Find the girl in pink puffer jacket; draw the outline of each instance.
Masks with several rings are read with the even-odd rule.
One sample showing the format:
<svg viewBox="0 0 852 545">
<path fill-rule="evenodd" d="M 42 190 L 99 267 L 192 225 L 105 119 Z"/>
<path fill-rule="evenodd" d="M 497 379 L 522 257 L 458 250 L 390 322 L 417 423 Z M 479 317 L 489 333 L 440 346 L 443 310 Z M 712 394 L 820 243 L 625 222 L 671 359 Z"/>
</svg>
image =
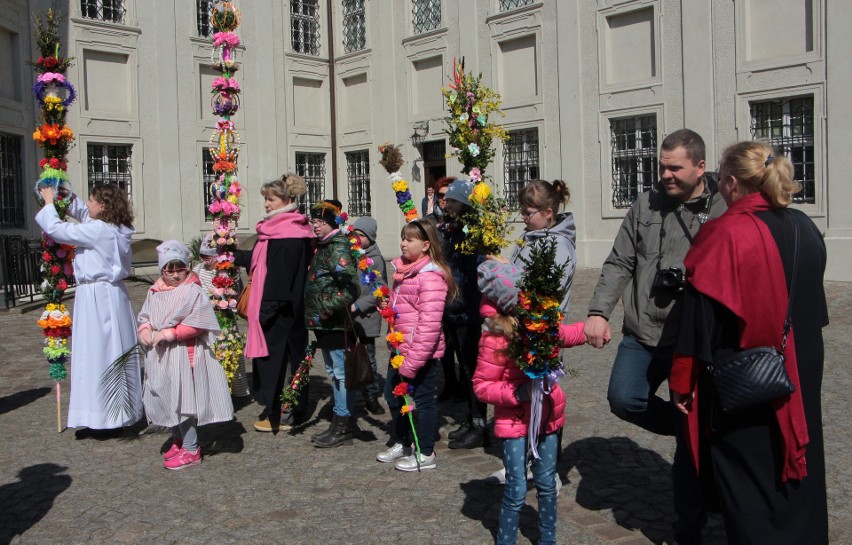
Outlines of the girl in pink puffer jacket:
<svg viewBox="0 0 852 545">
<path fill-rule="evenodd" d="M 499 520 L 497 545 L 515 544 L 520 510 L 524 506 L 527 489 L 526 481 L 528 428 L 530 420 L 530 379 L 506 353 L 517 327 L 517 320 L 510 315 L 516 305 L 519 291 L 516 286 L 523 272 L 517 266 L 488 260 L 478 268 L 478 283 L 483 295 L 480 311 L 485 320 L 473 382 L 474 391 L 478 399 L 494 406 L 494 436 L 503 439 L 506 480 Z M 553 382 L 549 395 L 544 395 L 537 445 L 540 459 L 532 460 L 531 467 L 538 494 L 539 508 L 540 544 L 556 544 L 556 459 L 559 446 L 557 432 L 564 424 L 565 396 L 558 383 Z M 584 322 L 560 325 L 559 337 L 563 347 L 577 346 L 585 343 Z"/>
<path fill-rule="evenodd" d="M 434 443 L 438 422 L 438 415 L 435 397 L 437 359 L 443 355 L 445 348 L 442 326 L 443 311 L 446 301 L 455 297 L 457 289 L 449 268 L 442 255 L 437 231 L 430 222 L 414 220 L 402 227 L 400 248 L 402 255 L 391 262 L 396 267 L 389 304 L 394 311 L 393 327 L 404 339 L 397 349 L 404 359 L 399 368 L 389 365 L 385 389 L 385 398 L 388 404 L 397 441 L 391 448 L 378 454 L 377 459 L 382 462 L 395 462 L 396 469 L 403 471 L 415 471 L 436 468 Z M 411 447 L 414 439 L 408 417 L 400 418 L 401 398 L 394 396 L 393 390 L 401 382 L 407 383 L 417 416 L 417 435 L 420 448 L 420 459 L 416 459 Z"/>
</svg>

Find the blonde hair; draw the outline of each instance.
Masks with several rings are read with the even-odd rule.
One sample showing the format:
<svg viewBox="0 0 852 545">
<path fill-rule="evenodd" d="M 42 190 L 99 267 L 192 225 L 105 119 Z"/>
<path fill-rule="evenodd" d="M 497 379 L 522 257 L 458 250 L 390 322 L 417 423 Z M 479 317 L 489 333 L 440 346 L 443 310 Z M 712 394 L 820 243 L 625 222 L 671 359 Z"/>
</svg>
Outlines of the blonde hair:
<svg viewBox="0 0 852 545">
<path fill-rule="evenodd" d="M 532 180 L 518 192 L 518 200 L 521 206 L 533 208 L 540 210 L 552 209 L 554 213 L 557 213 L 561 205 L 566 204 L 570 201 L 570 191 L 564 181 L 556 179 L 552 183 L 544 180 Z"/>
<path fill-rule="evenodd" d="M 264 183 L 260 191 L 261 195 L 265 197 L 270 194 L 283 200 L 291 200 L 295 201 L 307 193 L 307 188 L 304 179 L 296 174 L 292 173 L 285 173 L 281 178 Z"/>
<path fill-rule="evenodd" d="M 430 245 L 427 254 L 431 261 L 443 271 L 448 288 L 447 301 L 453 301 L 459 296 L 458 287 L 453 276 L 450 268 L 444 257 L 438 233 L 435 227 L 430 221 L 415 220 L 404 225 L 401 231 L 401 238 L 406 238 L 430 242 Z"/>
<path fill-rule="evenodd" d="M 515 336 L 518 325 L 518 320 L 516 317 L 503 314 L 497 314 L 497 315 L 489 317 L 484 320 L 488 330 L 491 334 L 503 336 L 510 342 Z"/>
<path fill-rule="evenodd" d="M 795 170 L 791 161 L 768 144 L 758 141 L 742 141 L 729 146 L 723 151 L 719 169 L 720 177 L 732 176 L 737 179 L 739 188 L 744 195 L 760 191 L 766 196 L 772 207 L 787 207 L 792 201 L 792 195 L 802 190 L 802 185 L 793 179 Z"/>
</svg>

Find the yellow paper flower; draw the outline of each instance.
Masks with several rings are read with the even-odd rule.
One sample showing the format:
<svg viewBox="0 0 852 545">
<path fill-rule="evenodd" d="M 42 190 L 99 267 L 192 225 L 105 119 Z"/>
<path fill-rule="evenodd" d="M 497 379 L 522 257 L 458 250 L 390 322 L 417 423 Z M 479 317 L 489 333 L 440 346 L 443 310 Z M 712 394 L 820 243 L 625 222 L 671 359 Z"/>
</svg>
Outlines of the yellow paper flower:
<svg viewBox="0 0 852 545">
<path fill-rule="evenodd" d="M 391 360 L 391 364 L 394 369 L 399 369 L 402 365 L 404 361 L 404 356 L 400 355 L 395 355 Z"/>
<path fill-rule="evenodd" d="M 491 189 L 485 182 L 480 182 L 475 184 L 473 191 L 470 198 L 471 201 L 476 203 L 483 204 L 487 198 L 491 193 Z"/>
<path fill-rule="evenodd" d="M 550 297 L 546 297 L 541 300 L 542 309 L 543 307 L 545 310 L 559 306 L 560 302 Z"/>
<path fill-rule="evenodd" d="M 408 185 L 406 181 L 405 180 L 402 180 L 395 182 L 392 184 L 392 188 L 394 192 L 403 192 L 408 190 Z"/>
</svg>

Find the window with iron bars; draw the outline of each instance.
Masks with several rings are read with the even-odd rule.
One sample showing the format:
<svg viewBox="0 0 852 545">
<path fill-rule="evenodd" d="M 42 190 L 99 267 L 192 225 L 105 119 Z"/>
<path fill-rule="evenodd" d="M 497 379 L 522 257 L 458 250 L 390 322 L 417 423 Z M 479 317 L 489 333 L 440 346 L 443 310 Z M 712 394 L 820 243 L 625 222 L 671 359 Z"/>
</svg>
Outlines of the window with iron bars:
<svg viewBox="0 0 852 545">
<path fill-rule="evenodd" d="M 314 55 L 319 55 L 320 47 L 319 22 L 319 5 L 318 0 L 294 0 L 290 2 L 291 10 L 291 41 L 293 50 L 298 53 Z"/>
<path fill-rule="evenodd" d="M 214 160 L 208 149 L 201 149 L 202 159 L 202 179 L 204 192 L 203 194 L 204 214 L 205 220 L 212 220 L 213 216 L 209 211 L 209 207 L 213 199 L 211 192 L 211 187 L 218 177 L 213 168 Z"/>
<path fill-rule="evenodd" d="M 629 208 L 641 193 L 650 189 L 658 179 L 657 122 L 655 114 L 610 120 L 612 191 L 612 204 L 614 208 Z"/>
<path fill-rule="evenodd" d="M 25 227 L 23 196 L 24 192 L 21 157 L 22 138 L 18 136 L 0 133 L 0 226 L 7 227 Z"/>
<path fill-rule="evenodd" d="M 506 11 L 528 5 L 534 3 L 534 0 L 500 0 L 500 11 Z"/>
<path fill-rule="evenodd" d="M 82 17 L 95 20 L 117 23 L 123 23 L 126 12 L 124 5 L 124 0 L 81 0 L 81 11 Z"/>
<path fill-rule="evenodd" d="M 795 169 L 794 178 L 802 184 L 802 191 L 793 196 L 793 202 L 803 204 L 815 204 L 815 173 L 814 100 L 812 95 L 804 97 L 784 98 L 755 102 L 750 102 L 751 132 L 753 138 L 765 141 L 790 159 Z"/>
<path fill-rule="evenodd" d="M 441 0 L 413 0 L 413 9 L 412 7 L 414 33 L 419 34 L 439 28 L 441 21 Z"/>
<path fill-rule="evenodd" d="M 311 206 L 324 198 L 325 188 L 325 153 L 309 153 L 297 152 L 295 155 L 295 165 L 296 173 L 304 178 L 306 184 L 307 190 L 304 200 L 300 205 L 300 208 L 303 213 L 307 213 Z"/>
<path fill-rule="evenodd" d="M 131 161 L 132 145 L 87 144 L 87 161 L 88 183 L 89 190 L 98 185 L 116 184 L 127 193 L 128 198 L 132 198 L 132 165 Z"/>
<path fill-rule="evenodd" d="M 343 39 L 344 51 L 347 53 L 364 49 L 366 44 L 365 0 L 343 0 Z"/>
<path fill-rule="evenodd" d="M 349 214 L 357 217 L 367 216 L 371 216 L 370 176 L 369 150 L 363 150 L 362 151 L 348 152 L 346 153 L 349 209 Z"/>
<path fill-rule="evenodd" d="M 197 32 L 199 37 L 211 37 L 213 33 L 213 28 L 211 22 L 211 15 L 215 0 L 196 0 L 197 22 Z"/>
<path fill-rule="evenodd" d="M 503 195 L 506 200 L 510 210 L 518 208 L 518 193 L 529 181 L 540 178 L 539 147 L 538 128 L 509 131 L 509 140 L 505 142 L 503 148 L 504 180 Z"/>
</svg>

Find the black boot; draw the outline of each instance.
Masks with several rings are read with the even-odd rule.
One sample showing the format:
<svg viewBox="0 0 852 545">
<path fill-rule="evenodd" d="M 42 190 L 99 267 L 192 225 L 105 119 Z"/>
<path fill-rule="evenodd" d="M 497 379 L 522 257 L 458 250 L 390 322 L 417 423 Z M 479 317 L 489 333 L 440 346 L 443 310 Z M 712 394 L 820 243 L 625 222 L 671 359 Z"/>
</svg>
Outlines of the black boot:
<svg viewBox="0 0 852 545">
<path fill-rule="evenodd" d="M 472 425 L 470 421 L 466 421 L 455 430 L 450 432 L 447 436 L 450 441 L 455 440 L 460 438 L 466 434 L 470 430 Z"/>
<path fill-rule="evenodd" d="M 486 441 L 484 428 L 479 428 L 472 425 L 465 434 L 453 440 L 448 443 L 448 448 L 453 449 L 471 449 L 485 446 Z"/>
<path fill-rule="evenodd" d="M 311 442 L 315 442 L 319 439 L 326 436 L 331 434 L 333 430 L 334 424 L 334 419 L 328 423 L 328 427 L 324 430 L 313 434 L 309 437 Z"/>
<path fill-rule="evenodd" d="M 365 409 L 370 413 L 374 415 L 380 415 L 385 413 L 385 410 L 379 402 L 377 396 L 365 396 Z"/>
<path fill-rule="evenodd" d="M 314 441 L 314 446 L 320 448 L 326 448 L 335 447 L 343 445 L 351 445 L 353 441 L 353 435 L 352 431 L 354 426 L 351 422 L 351 417 L 347 416 L 341 416 L 334 414 L 331 433 L 329 435 L 321 436 Z"/>
</svg>

